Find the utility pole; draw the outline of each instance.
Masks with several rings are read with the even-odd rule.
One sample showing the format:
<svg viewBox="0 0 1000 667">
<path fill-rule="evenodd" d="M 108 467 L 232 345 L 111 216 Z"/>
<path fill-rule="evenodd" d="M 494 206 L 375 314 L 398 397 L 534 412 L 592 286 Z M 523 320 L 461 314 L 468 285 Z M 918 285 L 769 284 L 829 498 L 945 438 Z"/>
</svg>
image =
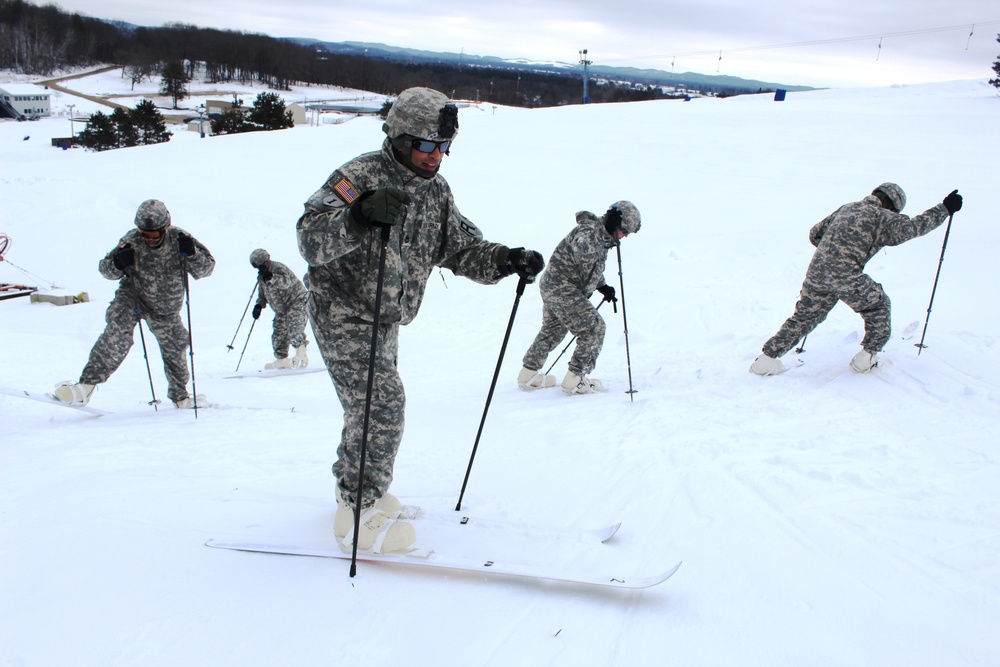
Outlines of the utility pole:
<svg viewBox="0 0 1000 667">
<path fill-rule="evenodd" d="M 593 62 L 587 59 L 588 50 L 583 48 L 580 52 L 580 62 L 583 66 L 583 104 L 590 104 L 589 91 L 589 66 Z"/>
</svg>

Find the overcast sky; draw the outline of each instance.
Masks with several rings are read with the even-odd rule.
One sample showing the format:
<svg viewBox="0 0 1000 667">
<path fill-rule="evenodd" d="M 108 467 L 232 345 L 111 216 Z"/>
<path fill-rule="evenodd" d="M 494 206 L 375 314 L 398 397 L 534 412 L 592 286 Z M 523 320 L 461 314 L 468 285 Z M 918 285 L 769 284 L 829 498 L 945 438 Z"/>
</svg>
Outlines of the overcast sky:
<svg viewBox="0 0 1000 667">
<path fill-rule="evenodd" d="M 578 63 L 583 48 L 594 65 L 626 65 L 680 72 L 718 73 L 778 83 L 838 87 L 891 85 L 992 77 L 992 65 L 1000 53 L 1000 4 L 995 0 L 892 0 L 758 0 L 702 0 L 686 3 L 652 0 L 512 0 L 489 2 L 471 0 L 368 0 L 352 3 L 323 0 L 170 0 L 160 3 L 131 0 L 56 0 L 65 11 L 153 27 L 177 21 L 197 26 L 261 33 L 276 37 L 306 37 L 337 42 L 349 41 L 378 42 L 395 46 L 478 55 Z"/>
</svg>

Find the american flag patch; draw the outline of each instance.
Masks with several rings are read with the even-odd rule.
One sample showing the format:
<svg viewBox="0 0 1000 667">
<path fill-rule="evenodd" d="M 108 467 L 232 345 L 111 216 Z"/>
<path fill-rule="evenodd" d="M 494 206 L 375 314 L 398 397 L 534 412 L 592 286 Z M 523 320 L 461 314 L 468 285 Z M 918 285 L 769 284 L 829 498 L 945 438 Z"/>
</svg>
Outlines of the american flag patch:
<svg viewBox="0 0 1000 667">
<path fill-rule="evenodd" d="M 354 186 L 345 178 L 335 184 L 333 188 L 344 202 L 348 204 L 353 203 L 359 196 Z"/>
</svg>

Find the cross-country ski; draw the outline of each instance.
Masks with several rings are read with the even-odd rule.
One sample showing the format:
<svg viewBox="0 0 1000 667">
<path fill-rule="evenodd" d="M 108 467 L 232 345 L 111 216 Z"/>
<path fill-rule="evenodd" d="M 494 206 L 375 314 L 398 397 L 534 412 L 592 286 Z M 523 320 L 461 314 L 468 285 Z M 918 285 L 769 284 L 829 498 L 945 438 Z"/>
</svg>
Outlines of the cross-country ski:
<svg viewBox="0 0 1000 667">
<path fill-rule="evenodd" d="M 660 571 L 643 574 L 634 574 L 603 567 L 590 570 L 571 565 L 562 568 L 544 563 L 534 564 L 487 558 L 475 559 L 443 556 L 431 551 L 419 550 L 412 555 L 359 553 L 357 559 L 369 563 L 383 563 L 421 568 L 434 568 L 469 571 L 490 575 L 500 575 L 613 588 L 632 589 L 648 588 L 664 582 L 678 570 L 680 562 Z M 350 560 L 353 555 L 334 544 L 275 544 L 219 540 L 209 540 L 205 545 L 215 548 L 262 553 Z"/>
</svg>

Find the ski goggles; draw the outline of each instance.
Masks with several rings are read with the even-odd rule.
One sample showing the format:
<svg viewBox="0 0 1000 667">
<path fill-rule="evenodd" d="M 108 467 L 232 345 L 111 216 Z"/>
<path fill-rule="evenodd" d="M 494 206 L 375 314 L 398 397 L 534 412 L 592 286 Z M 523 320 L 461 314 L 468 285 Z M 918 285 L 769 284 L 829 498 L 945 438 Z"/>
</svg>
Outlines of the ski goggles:
<svg viewBox="0 0 1000 667">
<path fill-rule="evenodd" d="M 435 149 L 439 150 L 442 154 L 447 154 L 450 148 L 451 140 L 435 141 L 414 138 L 410 140 L 410 146 L 420 152 L 427 153 L 433 153 Z"/>
</svg>

